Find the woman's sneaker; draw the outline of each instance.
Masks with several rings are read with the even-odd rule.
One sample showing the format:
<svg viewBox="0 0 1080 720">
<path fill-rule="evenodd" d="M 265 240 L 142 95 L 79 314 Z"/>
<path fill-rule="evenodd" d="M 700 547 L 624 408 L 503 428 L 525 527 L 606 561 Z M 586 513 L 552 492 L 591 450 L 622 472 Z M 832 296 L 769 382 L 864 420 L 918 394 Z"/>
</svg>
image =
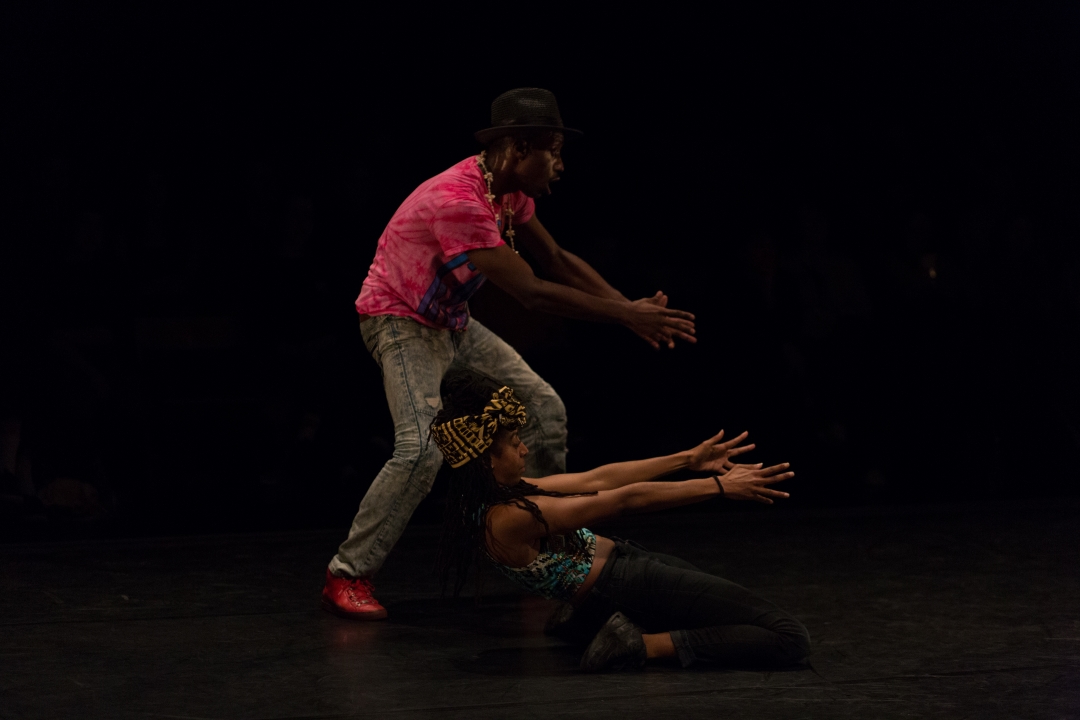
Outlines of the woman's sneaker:
<svg viewBox="0 0 1080 720">
<path fill-rule="evenodd" d="M 327 569 L 326 580 L 322 593 L 322 608 L 339 616 L 362 620 L 379 620 L 387 617 L 387 611 L 373 596 L 373 586 L 368 578 L 352 578 L 335 576 Z"/>
<path fill-rule="evenodd" d="M 580 666 L 583 671 L 592 672 L 631 669 L 641 669 L 645 665 L 647 654 L 641 630 L 619 611 L 611 616 L 586 649 L 582 657 Z"/>
</svg>

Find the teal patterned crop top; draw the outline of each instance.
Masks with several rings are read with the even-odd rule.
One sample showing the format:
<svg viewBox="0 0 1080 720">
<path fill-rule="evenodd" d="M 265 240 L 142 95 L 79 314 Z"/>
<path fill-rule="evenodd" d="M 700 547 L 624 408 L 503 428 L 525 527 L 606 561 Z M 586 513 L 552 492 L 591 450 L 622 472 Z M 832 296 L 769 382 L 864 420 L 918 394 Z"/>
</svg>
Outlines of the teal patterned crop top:
<svg viewBox="0 0 1080 720">
<path fill-rule="evenodd" d="M 522 567 L 511 567 L 498 562 L 485 551 L 492 564 L 504 575 L 530 592 L 546 598 L 570 601 L 589 574 L 594 560 L 596 545 L 596 537 L 590 530 L 582 528 L 570 534 L 550 537 L 542 539 L 539 555 L 530 563 Z"/>
</svg>

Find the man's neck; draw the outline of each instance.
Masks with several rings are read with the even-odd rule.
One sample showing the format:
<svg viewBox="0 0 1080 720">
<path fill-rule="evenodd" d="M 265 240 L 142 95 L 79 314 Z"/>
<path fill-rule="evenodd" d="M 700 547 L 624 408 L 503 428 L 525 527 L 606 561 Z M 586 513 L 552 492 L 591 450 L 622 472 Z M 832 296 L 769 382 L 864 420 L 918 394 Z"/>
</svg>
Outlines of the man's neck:
<svg viewBox="0 0 1080 720">
<path fill-rule="evenodd" d="M 512 160 L 504 154 L 493 158 L 491 157 L 486 158 L 485 163 L 492 174 L 491 192 L 496 198 L 500 198 L 519 189 L 516 185 L 513 173 Z"/>
</svg>

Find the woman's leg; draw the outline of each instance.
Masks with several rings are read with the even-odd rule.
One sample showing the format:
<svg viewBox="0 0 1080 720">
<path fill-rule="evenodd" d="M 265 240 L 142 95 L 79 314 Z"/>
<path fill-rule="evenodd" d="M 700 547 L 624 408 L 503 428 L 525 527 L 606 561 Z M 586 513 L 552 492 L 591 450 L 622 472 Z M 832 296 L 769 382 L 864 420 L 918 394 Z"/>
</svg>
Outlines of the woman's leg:
<svg viewBox="0 0 1080 720">
<path fill-rule="evenodd" d="M 675 556 L 649 551 L 645 551 L 655 559 L 662 563 L 671 567 L 698 572 L 706 572 L 689 562 Z"/>
<path fill-rule="evenodd" d="M 620 546 L 620 551 L 608 561 L 613 564 L 603 581 L 594 587 L 590 604 L 599 599 L 604 610 L 621 611 L 649 634 L 668 632 L 680 660 L 684 666 L 697 661 L 717 662 L 728 666 L 781 667 L 802 661 L 809 653 L 809 637 L 801 623 L 783 610 L 736 584 L 707 573 L 674 566 L 650 553 Z"/>
<path fill-rule="evenodd" d="M 698 661 L 716 662 L 731 666 L 756 667 L 781 667 L 801 662 L 809 655 L 810 639 L 805 627 L 795 618 L 783 610 L 736 584 L 714 576 L 705 575 L 715 581 L 709 583 L 710 603 L 713 607 L 705 613 L 715 613 L 712 620 L 715 624 L 692 628 L 687 623 L 683 629 L 671 631 L 670 635 L 677 654 L 684 667 Z"/>
<path fill-rule="evenodd" d="M 557 636 L 569 642 L 589 643 L 600 629 L 609 619 L 613 611 L 605 604 L 584 602 L 580 608 L 574 608 L 566 602 L 556 609 L 545 625 L 545 634 Z M 630 541 L 614 538 L 617 543 L 626 544 L 636 551 L 646 552 L 655 559 L 672 567 L 693 571 L 701 571 L 689 562 L 675 556 L 647 551 L 639 545 Z M 651 639 L 646 638 L 647 644 L 666 647 L 671 639 L 657 638 Z M 670 654 L 659 655 L 650 650 L 650 657 L 671 656 Z"/>
</svg>

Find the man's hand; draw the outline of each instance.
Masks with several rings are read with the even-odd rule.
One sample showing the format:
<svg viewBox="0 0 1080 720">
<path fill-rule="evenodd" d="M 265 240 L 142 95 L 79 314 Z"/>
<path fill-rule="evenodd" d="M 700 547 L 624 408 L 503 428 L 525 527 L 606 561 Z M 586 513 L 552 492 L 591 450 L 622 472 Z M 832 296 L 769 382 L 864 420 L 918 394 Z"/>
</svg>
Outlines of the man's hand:
<svg viewBox="0 0 1080 720">
<path fill-rule="evenodd" d="M 710 473 L 720 475 L 727 473 L 735 464 L 731 462 L 731 458 L 750 451 L 756 448 L 754 444 L 739 446 L 747 437 L 749 433 L 745 432 L 726 442 L 721 442 L 725 432 L 721 430 L 717 435 L 707 440 L 689 451 L 690 454 L 688 468 L 693 471 Z"/>
<path fill-rule="evenodd" d="M 760 463 L 755 465 L 735 464 L 720 480 L 725 497 L 735 500 L 752 500 L 772 505 L 774 499 L 781 499 L 789 497 L 788 493 L 770 489 L 765 486 L 793 477 L 795 472 L 783 472 L 791 465 L 784 463 L 765 468 Z"/>
<path fill-rule="evenodd" d="M 670 349 L 674 348 L 676 338 L 696 344 L 694 318 L 694 314 L 667 308 L 668 297 L 659 291 L 653 296 L 630 302 L 631 311 L 624 324 L 651 345 L 654 349 L 659 350 L 662 345 Z"/>
</svg>

